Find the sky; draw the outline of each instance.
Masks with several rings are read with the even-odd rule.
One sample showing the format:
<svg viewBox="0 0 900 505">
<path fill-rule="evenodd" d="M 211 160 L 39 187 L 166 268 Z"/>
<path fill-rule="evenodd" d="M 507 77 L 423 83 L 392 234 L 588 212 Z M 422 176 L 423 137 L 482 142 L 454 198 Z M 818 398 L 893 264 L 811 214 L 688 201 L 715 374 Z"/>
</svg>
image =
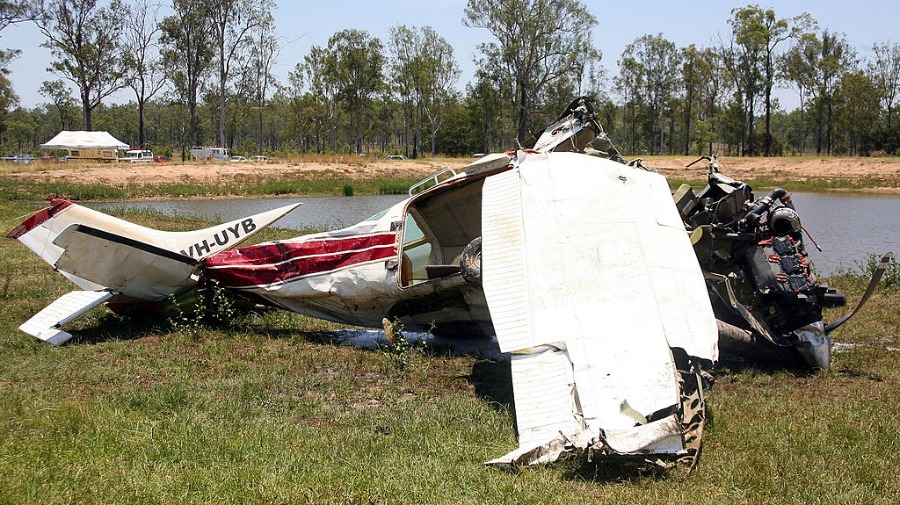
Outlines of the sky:
<svg viewBox="0 0 900 505">
<path fill-rule="evenodd" d="M 296 1 L 276 0 L 278 7 L 273 13 L 278 33 L 289 45 L 283 50 L 275 74 L 279 81 L 286 84 L 288 73 L 302 60 L 312 45 L 324 46 L 332 34 L 343 29 L 363 29 L 387 43 L 391 27 L 401 25 L 412 27 L 431 26 L 453 46 L 462 74 L 456 87 L 462 91 L 475 74 L 474 58 L 478 44 L 494 40 L 487 29 L 467 28 L 463 23 L 466 0 L 352 0 Z M 626 46 L 642 35 L 660 33 L 681 48 L 688 45 L 711 46 L 720 36 L 727 37 L 730 9 L 752 3 L 699 0 L 681 3 L 668 0 L 644 0 L 637 2 L 608 2 L 596 0 L 581 0 L 599 21 L 593 32 L 594 45 L 603 52 L 602 63 L 611 77 L 618 74 L 617 60 Z M 898 0 L 862 0 L 856 1 L 820 0 L 816 2 L 786 0 L 755 3 L 765 8 L 773 8 L 778 18 L 788 18 L 808 11 L 822 28 L 845 33 L 861 58 L 869 56 L 874 42 L 900 42 L 900 30 L 896 27 Z M 9 66 L 10 78 L 22 106 L 33 107 L 48 100 L 37 92 L 43 81 L 58 79 L 46 70 L 52 58 L 48 50 L 40 46 L 45 38 L 32 22 L 7 27 L 0 34 L 0 48 L 13 48 L 22 50 L 21 56 Z M 777 93 L 783 107 L 790 109 L 796 107 L 797 95 L 788 89 Z M 122 90 L 111 101 L 124 103 L 134 98 L 131 90 Z"/>
</svg>

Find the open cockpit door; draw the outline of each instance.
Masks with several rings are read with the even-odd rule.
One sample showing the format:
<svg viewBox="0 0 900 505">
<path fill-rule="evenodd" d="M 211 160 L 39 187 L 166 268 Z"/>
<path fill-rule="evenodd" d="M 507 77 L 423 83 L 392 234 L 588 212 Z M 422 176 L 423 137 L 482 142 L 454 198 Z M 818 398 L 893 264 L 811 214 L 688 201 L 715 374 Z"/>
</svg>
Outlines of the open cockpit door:
<svg viewBox="0 0 900 505">
<path fill-rule="evenodd" d="M 520 465 L 553 461 L 565 452 L 591 449 L 605 454 L 657 454 L 677 456 L 685 451 L 680 380 L 673 354 L 686 355 L 694 362 L 710 364 L 717 359 L 717 329 L 700 269 L 663 177 L 598 158 L 568 153 L 520 155 L 515 169 L 486 178 L 483 189 L 482 252 L 484 291 L 501 350 L 513 353 L 512 369 L 520 449 L 490 463 Z"/>
</svg>

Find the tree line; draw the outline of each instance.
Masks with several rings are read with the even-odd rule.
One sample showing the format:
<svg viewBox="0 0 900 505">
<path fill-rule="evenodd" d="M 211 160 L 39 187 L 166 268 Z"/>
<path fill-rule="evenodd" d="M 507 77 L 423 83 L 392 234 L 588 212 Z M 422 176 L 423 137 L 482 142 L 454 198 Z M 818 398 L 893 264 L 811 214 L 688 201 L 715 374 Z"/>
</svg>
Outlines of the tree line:
<svg viewBox="0 0 900 505">
<path fill-rule="evenodd" d="M 7 67 L 18 50 L 0 50 L 0 150 L 13 151 L 32 149 L 62 129 L 105 130 L 127 143 L 177 155 L 196 145 L 223 145 L 245 154 L 317 152 L 468 155 L 505 149 L 522 142 L 551 121 L 574 97 L 592 96 L 602 124 L 626 154 L 698 154 L 716 152 L 735 155 L 826 154 L 900 154 L 896 104 L 900 83 L 900 43 L 876 43 L 869 58 L 860 58 L 844 34 L 820 27 L 809 13 L 782 19 L 772 10 L 753 5 L 731 9 L 728 24 L 707 47 L 678 47 L 661 33 L 638 36 L 617 58 L 618 74 L 607 75 L 592 39 L 597 20 L 579 0 L 469 0 L 461 21 L 465 26 L 490 30 L 494 40 L 479 46 L 474 79 L 460 88 L 460 71 L 453 48 L 434 28 L 396 25 L 384 41 L 359 28 L 335 32 L 323 46 L 313 46 L 282 83 L 272 73 L 289 41 L 275 35 L 274 0 L 172 0 L 165 10 L 147 0 L 99 2 L 95 0 L 0 1 L 0 31 L 11 23 L 35 21 L 53 57 L 49 69 L 58 79 L 44 82 L 39 92 L 48 100 L 35 108 L 19 108 Z M 799 97 L 799 107 L 787 113 L 772 93 L 777 88 L 793 88 Z M 109 97 L 127 88 L 133 97 L 128 103 L 109 104 Z"/>
</svg>

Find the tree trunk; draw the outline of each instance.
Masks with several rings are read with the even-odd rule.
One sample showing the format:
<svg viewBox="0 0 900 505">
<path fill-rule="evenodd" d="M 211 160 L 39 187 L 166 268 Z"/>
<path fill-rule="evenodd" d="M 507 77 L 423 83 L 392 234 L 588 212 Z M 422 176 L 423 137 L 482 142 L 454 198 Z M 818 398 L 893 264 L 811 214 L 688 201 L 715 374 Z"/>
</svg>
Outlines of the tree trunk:
<svg viewBox="0 0 900 505">
<path fill-rule="evenodd" d="M 220 93 L 219 98 L 219 135 L 221 147 L 226 147 L 226 142 L 224 130 L 225 118 L 225 84 L 226 77 L 224 55 L 224 36 L 223 36 L 220 43 L 219 50 L 219 70 L 220 78 L 219 89 Z"/>
<path fill-rule="evenodd" d="M 263 154 L 263 106 L 261 101 L 258 108 L 258 122 L 259 132 L 258 139 L 259 137 L 258 146 L 258 154 L 261 155 Z"/>
<path fill-rule="evenodd" d="M 687 105 L 685 113 L 685 131 L 684 154 L 685 156 L 689 155 L 691 139 L 691 126 L 692 96 L 693 92 L 689 92 L 687 99 Z"/>
<path fill-rule="evenodd" d="M 771 93 L 772 85 L 767 84 L 765 92 L 765 139 L 764 156 L 768 158 L 771 154 L 771 147 L 772 139 L 770 130 L 771 110 Z"/>
<path fill-rule="evenodd" d="M 527 87 L 522 83 L 520 83 L 520 106 L 517 129 L 517 138 L 520 143 L 526 141 L 528 112 L 527 111 L 528 107 Z"/>
<path fill-rule="evenodd" d="M 86 86 L 82 85 L 82 90 L 81 95 L 82 101 L 83 121 L 83 125 L 82 129 L 85 131 L 91 131 L 92 126 L 91 115 L 92 111 L 90 105 L 90 90 Z"/>
<path fill-rule="evenodd" d="M 664 155 L 664 116 L 662 108 L 660 108 L 659 117 L 659 129 L 660 133 L 659 138 L 659 145 L 657 154 Z"/>
<path fill-rule="evenodd" d="M 144 129 L 145 125 L 144 120 L 144 114 L 145 104 L 143 100 L 139 100 L 138 104 L 139 120 L 139 147 L 144 148 L 145 144 L 145 140 Z"/>
</svg>

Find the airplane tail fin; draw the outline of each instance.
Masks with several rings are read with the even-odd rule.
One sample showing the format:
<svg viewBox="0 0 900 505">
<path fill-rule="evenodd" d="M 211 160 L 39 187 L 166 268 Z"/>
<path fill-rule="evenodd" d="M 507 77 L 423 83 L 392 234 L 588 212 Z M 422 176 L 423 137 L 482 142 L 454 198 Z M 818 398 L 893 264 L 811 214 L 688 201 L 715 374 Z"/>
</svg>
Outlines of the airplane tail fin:
<svg viewBox="0 0 900 505">
<path fill-rule="evenodd" d="M 137 242 L 142 243 L 198 260 L 234 247 L 301 205 L 297 203 L 200 230 L 185 232 L 167 232 L 140 226 L 62 199 L 53 199 L 49 205 L 34 214 L 10 232 L 6 237 L 17 239 L 50 264 L 54 264 L 61 253 L 61 249 L 52 243 L 71 225 L 81 225 Z"/>
<path fill-rule="evenodd" d="M 165 232 L 137 225 L 65 200 L 55 199 L 48 206 L 35 213 L 9 233 L 6 237 L 17 239 L 83 290 L 65 295 L 40 312 L 20 327 L 22 331 L 53 344 L 62 343 L 72 336 L 57 328 L 117 293 L 137 300 L 155 302 L 190 288 L 197 284 L 196 267 L 203 258 L 233 248 L 297 207 L 297 203 L 226 223 L 191 232 Z"/>
</svg>

